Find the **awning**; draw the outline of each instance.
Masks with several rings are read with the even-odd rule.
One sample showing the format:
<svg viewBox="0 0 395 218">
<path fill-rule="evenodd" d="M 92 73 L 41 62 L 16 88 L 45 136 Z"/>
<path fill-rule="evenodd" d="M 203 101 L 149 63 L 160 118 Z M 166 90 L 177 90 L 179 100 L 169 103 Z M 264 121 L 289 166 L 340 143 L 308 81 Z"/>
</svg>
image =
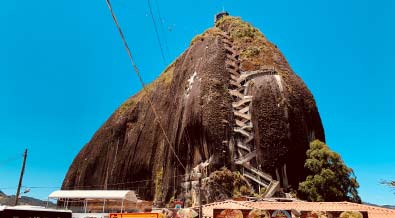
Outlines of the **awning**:
<svg viewBox="0 0 395 218">
<path fill-rule="evenodd" d="M 137 197 L 134 191 L 128 190 L 59 190 L 51 193 L 48 197 L 48 198 L 53 199 L 117 199 L 126 200 L 134 202 L 137 202 Z"/>
</svg>

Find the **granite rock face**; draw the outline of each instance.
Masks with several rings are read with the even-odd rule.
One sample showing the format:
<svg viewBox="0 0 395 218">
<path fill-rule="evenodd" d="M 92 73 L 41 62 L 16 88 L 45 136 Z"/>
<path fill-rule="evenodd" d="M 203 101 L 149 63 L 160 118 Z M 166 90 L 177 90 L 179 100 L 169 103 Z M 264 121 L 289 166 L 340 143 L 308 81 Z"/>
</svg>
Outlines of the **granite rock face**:
<svg viewBox="0 0 395 218">
<path fill-rule="evenodd" d="M 206 169 L 209 173 L 224 166 L 234 171 L 240 168 L 235 162 L 240 154 L 237 144 L 242 136 L 234 130 L 251 121 L 244 129 L 253 137 L 249 144 L 256 152 L 256 157 L 251 164 L 294 188 L 305 179 L 304 163 L 309 142 L 315 139 L 325 141 L 323 126 L 313 97 L 304 83 L 292 70 L 280 51 L 262 35 L 260 31 L 238 18 L 227 16 L 218 20 L 214 26 L 192 40 L 190 47 L 163 72 L 158 79 L 122 104 L 93 136 L 89 143 L 84 146 L 72 163 L 62 185 L 62 189 L 129 189 L 136 190 L 141 198 L 148 200 L 165 200 L 177 195 L 183 191 L 182 184 L 183 176 L 201 163 L 208 163 Z M 244 89 L 242 97 L 251 99 L 246 112 L 240 109 L 249 116 L 242 120 L 235 112 L 236 98 L 233 90 Z M 249 72 L 251 76 L 242 81 L 243 87 L 234 83 Z M 181 165 L 174 154 L 175 152 L 186 170 Z"/>
</svg>

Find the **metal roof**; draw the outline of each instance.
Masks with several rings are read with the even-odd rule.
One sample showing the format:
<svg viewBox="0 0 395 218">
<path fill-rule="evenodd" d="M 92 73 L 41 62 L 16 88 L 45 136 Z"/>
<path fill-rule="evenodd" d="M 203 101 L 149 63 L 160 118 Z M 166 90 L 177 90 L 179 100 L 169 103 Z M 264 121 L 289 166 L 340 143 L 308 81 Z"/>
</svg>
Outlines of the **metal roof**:
<svg viewBox="0 0 395 218">
<path fill-rule="evenodd" d="M 128 190 L 59 190 L 51 193 L 48 197 L 48 198 L 57 199 L 117 199 L 126 200 L 130 201 L 137 202 L 137 197 L 134 191 Z"/>
</svg>

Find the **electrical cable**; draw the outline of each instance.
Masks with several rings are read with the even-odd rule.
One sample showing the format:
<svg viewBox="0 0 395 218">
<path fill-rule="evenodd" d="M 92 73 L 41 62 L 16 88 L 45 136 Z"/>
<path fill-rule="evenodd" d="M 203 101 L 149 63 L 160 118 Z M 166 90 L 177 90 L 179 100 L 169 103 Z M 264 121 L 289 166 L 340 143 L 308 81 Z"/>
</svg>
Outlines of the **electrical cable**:
<svg viewBox="0 0 395 218">
<path fill-rule="evenodd" d="M 144 91 L 147 91 L 146 86 L 139 71 L 131 53 L 130 49 L 125 38 L 121 28 L 116 17 L 115 13 L 112 8 L 110 1 L 111 0 L 106 0 L 107 5 L 109 9 L 115 24 L 117 28 L 122 40 L 130 60 L 135 71 L 143 88 Z M 158 123 L 163 133 L 168 144 L 177 160 L 184 170 L 185 171 L 187 170 L 186 169 L 174 149 L 168 137 L 164 128 L 163 128 L 161 120 L 156 111 L 151 100 L 147 94 L 147 98 L 151 108 Z M 157 28 L 155 20 L 152 13 L 152 8 L 149 0 L 147 0 L 150 11 L 151 17 L 154 23 L 155 29 L 160 46 L 162 56 L 165 62 L 166 62 L 164 56 L 163 49 L 161 45 Z M 220 187 L 224 188 L 216 182 L 212 181 L 215 183 Z M 125 184 L 132 184 L 132 182 L 127 182 L 129 183 L 124 183 Z M 122 183 L 118 183 L 114 185 L 116 185 L 124 184 Z M 204 56 L 206 56 L 206 52 L 205 50 Z M 106 186 L 111 185 L 113 184 L 107 184 L 108 185 Z M 145 180 L 148 181 L 153 181 L 151 180 Z M 199 65 L 200 67 L 200 62 Z M 184 176 L 186 175 L 181 175 Z M 136 182 L 138 181 L 133 181 Z"/>
<path fill-rule="evenodd" d="M 121 28 L 118 22 L 114 12 L 111 5 L 110 0 L 106 0 L 107 5 L 110 11 L 115 24 L 122 39 L 124 45 L 128 54 L 130 60 L 142 86 L 144 91 L 148 93 L 148 90 L 146 90 L 146 86 L 139 71 L 131 53 L 130 49 L 124 36 Z M 174 155 L 184 170 L 186 171 L 185 167 L 176 153 L 167 135 L 165 130 L 162 125 L 161 120 L 156 111 L 151 100 L 147 94 L 147 98 L 151 108 L 160 127 L 163 133 L 165 138 L 171 149 Z"/>
<path fill-rule="evenodd" d="M 6 165 L 7 164 L 18 159 L 20 159 L 24 156 L 22 155 L 17 155 L 19 156 L 15 156 L 2 161 L 0 161 L 0 166 Z"/>
<path fill-rule="evenodd" d="M 114 183 L 99 185 L 90 185 L 72 186 L 72 188 L 90 188 L 99 187 L 103 187 L 107 185 L 108 186 L 125 185 L 138 183 L 154 181 L 154 179 L 146 179 L 144 180 L 133 181 L 125 182 Z M 163 179 L 171 178 L 184 177 L 188 174 L 181 174 L 183 175 L 179 175 L 173 176 L 163 177 Z M 40 188 L 47 188 L 45 187 L 37 187 Z M 65 187 L 68 188 L 70 187 Z"/>
<path fill-rule="evenodd" d="M 15 189 L 16 191 L 17 187 L 2 187 L 4 188 L 0 188 L 0 190 L 6 190 L 9 189 L 7 190 L 11 189 Z"/>
<path fill-rule="evenodd" d="M 157 8 L 159 20 L 160 27 L 163 34 L 163 36 L 165 48 L 167 52 L 168 57 L 170 57 L 170 51 L 168 45 L 166 34 L 166 32 L 164 26 L 163 27 L 164 20 L 161 15 L 160 9 L 159 5 L 158 0 L 155 0 L 155 1 Z"/>
<path fill-rule="evenodd" d="M 144 182 L 154 181 L 154 179 L 145 179 L 147 180 L 142 180 L 126 182 L 114 183 L 108 184 L 106 185 L 112 186 L 117 185 L 132 184 Z M 25 186 L 20 186 L 24 188 L 37 189 L 43 189 L 58 188 L 62 188 L 58 186 L 27 186 L 23 185 Z M 98 185 L 74 186 L 72 187 L 85 188 L 89 188 L 105 186 L 104 184 L 102 185 Z M 174 176 L 164 177 L 163 178 L 184 177 L 185 177 L 185 173 L 184 175 L 178 175 Z M 7 187 L 3 188 L 0 188 L 0 190 L 3 189 L 16 189 L 16 187 Z"/>
<path fill-rule="evenodd" d="M 147 0 L 148 5 L 150 13 L 151 18 L 153 23 L 156 35 L 159 45 L 162 57 L 163 60 L 165 65 L 166 65 L 167 61 L 166 62 L 165 56 L 163 50 L 162 44 L 160 40 L 159 34 L 157 26 L 155 19 L 153 15 L 152 8 L 150 1 L 151 0 Z"/>
</svg>

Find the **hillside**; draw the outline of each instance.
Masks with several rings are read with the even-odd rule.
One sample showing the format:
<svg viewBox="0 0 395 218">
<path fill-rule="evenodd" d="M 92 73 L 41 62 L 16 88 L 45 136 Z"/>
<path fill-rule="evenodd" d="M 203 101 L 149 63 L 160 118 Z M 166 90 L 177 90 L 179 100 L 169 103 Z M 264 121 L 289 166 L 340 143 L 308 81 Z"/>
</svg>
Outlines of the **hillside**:
<svg viewBox="0 0 395 218">
<path fill-rule="evenodd" d="M 24 205 L 41 206 L 46 207 L 48 202 L 44 201 L 30 197 L 24 196 L 22 196 L 19 201 L 19 205 Z M 5 192 L 0 191 L 0 205 L 6 205 L 13 206 L 15 202 L 15 195 L 11 195 L 9 196 L 4 193 Z M 48 207 L 56 207 L 56 205 L 51 202 L 50 201 Z"/>
</svg>

